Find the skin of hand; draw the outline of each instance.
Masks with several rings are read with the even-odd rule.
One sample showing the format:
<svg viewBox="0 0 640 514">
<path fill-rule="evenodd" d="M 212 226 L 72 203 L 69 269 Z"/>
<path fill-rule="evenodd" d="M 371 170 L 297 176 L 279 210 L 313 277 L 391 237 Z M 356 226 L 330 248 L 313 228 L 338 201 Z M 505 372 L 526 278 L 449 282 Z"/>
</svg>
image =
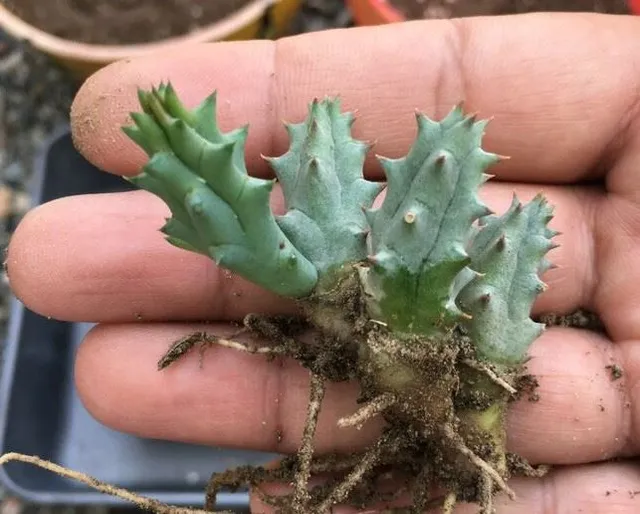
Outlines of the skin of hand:
<svg viewBox="0 0 640 514">
<path fill-rule="evenodd" d="M 509 448 L 534 462 L 560 466 L 543 479 L 513 479 L 518 501 L 499 500 L 498 513 L 631 513 L 640 507 L 640 466 L 635 462 L 640 443 L 640 20 L 630 16 L 538 14 L 523 16 L 432 21 L 314 33 L 271 42 L 261 41 L 210 44 L 117 63 L 97 73 L 82 86 L 71 111 L 75 144 L 90 161 L 111 174 L 132 175 L 144 161 L 144 155 L 119 130 L 137 108 L 136 89 L 169 80 L 191 107 L 217 88 L 219 95 L 219 118 L 225 131 L 250 122 L 247 156 L 250 172 L 264 177 L 270 170 L 259 154 L 280 155 L 289 144 L 282 120 L 300 122 L 312 97 L 340 94 L 345 109 L 359 111 L 353 134 L 360 139 L 377 140 L 376 153 L 394 158 L 405 153 L 415 134 L 414 109 L 439 118 L 459 101 L 482 118 L 492 117 L 484 143 L 485 149 L 512 157 L 492 169 L 497 177 L 483 188 L 482 197 L 498 213 L 507 208 L 514 190 L 525 202 L 542 189 L 557 208 L 552 226 L 563 233 L 550 257 L 559 267 L 544 276 L 550 287 L 535 304 L 535 311 L 570 312 L 581 306 L 599 313 L 611 339 L 574 329 L 551 328 L 533 345 L 529 370 L 540 379 L 540 401 L 515 403 L 509 414 Z M 249 312 L 289 312 L 292 306 L 217 268 L 211 260 L 170 246 L 158 231 L 169 211 L 159 199 L 143 191 L 62 198 L 30 211 L 15 232 L 7 256 L 9 278 L 16 295 L 33 311 L 60 320 L 98 322 L 79 349 L 74 376 L 83 402 L 96 419 L 115 429 L 144 437 L 281 452 L 295 452 L 306 413 L 308 374 L 295 363 L 278 363 L 220 348 L 208 350 L 200 370 L 197 352 L 163 372 L 156 371 L 156 362 L 173 340 L 203 327 L 197 320 L 210 320 L 205 329 L 226 336 L 233 330 L 229 322 Z M 361 431 L 336 428 L 336 419 L 355 410 L 355 385 L 340 384 L 329 387 L 317 434 L 317 451 L 352 450 L 372 440 L 380 426 L 373 422 Z M 373 158 L 367 162 L 366 175 L 383 177 Z M 607 365 L 620 365 L 623 377 L 613 382 Z"/>
</svg>

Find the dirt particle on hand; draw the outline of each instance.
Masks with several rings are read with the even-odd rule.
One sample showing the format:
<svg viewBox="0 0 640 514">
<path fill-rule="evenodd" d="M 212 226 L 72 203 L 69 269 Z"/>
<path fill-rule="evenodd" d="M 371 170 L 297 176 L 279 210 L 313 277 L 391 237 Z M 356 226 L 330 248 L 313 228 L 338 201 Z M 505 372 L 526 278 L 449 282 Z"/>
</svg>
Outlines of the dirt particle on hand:
<svg viewBox="0 0 640 514">
<path fill-rule="evenodd" d="M 611 364 L 604 367 L 609 371 L 611 378 L 612 381 L 616 381 L 623 377 L 623 372 L 621 368 L 621 367 L 615 364 Z"/>
</svg>

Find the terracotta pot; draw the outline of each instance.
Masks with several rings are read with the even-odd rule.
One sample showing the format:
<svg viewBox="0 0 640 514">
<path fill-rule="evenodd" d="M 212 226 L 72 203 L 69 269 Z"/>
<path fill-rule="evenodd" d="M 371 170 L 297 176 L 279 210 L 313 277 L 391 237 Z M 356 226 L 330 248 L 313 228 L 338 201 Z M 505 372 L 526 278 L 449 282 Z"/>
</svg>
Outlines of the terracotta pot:
<svg viewBox="0 0 640 514">
<path fill-rule="evenodd" d="M 406 17 L 386 0 L 346 0 L 353 14 L 354 20 L 357 25 L 375 25 L 406 21 Z M 640 0 L 627 0 L 631 12 L 636 15 L 640 15 Z"/>
<path fill-rule="evenodd" d="M 386 0 L 347 0 L 347 4 L 351 10 L 354 20 L 357 25 L 377 25 L 398 22 L 406 21 L 406 18 Z"/>
<path fill-rule="evenodd" d="M 145 53 L 171 48 L 177 45 L 225 40 L 244 40 L 258 38 L 266 9 L 273 4 L 273 0 L 255 0 L 224 19 L 186 35 L 144 44 L 120 45 L 102 45 L 88 44 L 56 37 L 27 23 L 10 12 L 0 4 L 0 27 L 8 34 L 17 39 L 27 40 L 38 50 L 52 57 L 79 79 L 83 79 L 102 67 L 115 61 L 138 56 Z M 300 7 L 300 0 L 276 0 L 273 9 L 273 27 L 275 35 L 282 35 Z"/>
</svg>

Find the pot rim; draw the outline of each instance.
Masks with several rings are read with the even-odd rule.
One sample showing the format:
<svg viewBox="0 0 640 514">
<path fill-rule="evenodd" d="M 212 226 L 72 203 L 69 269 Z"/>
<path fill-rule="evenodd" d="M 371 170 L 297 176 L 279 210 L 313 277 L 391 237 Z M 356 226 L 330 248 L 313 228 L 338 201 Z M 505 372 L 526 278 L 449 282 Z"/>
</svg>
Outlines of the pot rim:
<svg viewBox="0 0 640 514">
<path fill-rule="evenodd" d="M 407 18 L 396 8 L 387 0 L 367 0 L 373 9 L 378 11 L 381 16 L 388 22 L 392 23 L 397 22 L 407 21 Z"/>
<path fill-rule="evenodd" d="M 113 61 L 132 57 L 152 51 L 165 50 L 174 47 L 178 44 L 199 43 L 221 40 L 254 22 L 262 16 L 267 8 L 279 2 L 281 0 L 253 0 L 245 6 L 237 10 L 225 18 L 181 36 L 177 36 L 147 43 L 119 45 L 104 45 L 84 43 L 55 36 L 26 22 L 11 12 L 0 3 L 0 26 L 9 36 L 22 40 L 27 40 L 37 49 L 45 53 L 65 59 L 100 63 L 106 61 Z"/>
<path fill-rule="evenodd" d="M 365 0 L 365 2 L 369 4 L 371 8 L 379 13 L 387 23 L 396 22 L 408 21 L 406 17 L 387 0 Z M 626 0 L 626 3 L 632 15 L 640 15 L 640 0 Z"/>
</svg>

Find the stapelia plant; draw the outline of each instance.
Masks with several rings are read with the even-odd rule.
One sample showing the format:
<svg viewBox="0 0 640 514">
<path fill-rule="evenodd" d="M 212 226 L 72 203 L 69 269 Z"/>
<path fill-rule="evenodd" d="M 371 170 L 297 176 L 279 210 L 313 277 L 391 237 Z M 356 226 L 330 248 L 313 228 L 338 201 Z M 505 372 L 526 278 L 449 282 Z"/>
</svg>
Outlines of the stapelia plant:
<svg viewBox="0 0 640 514">
<path fill-rule="evenodd" d="M 494 495 L 501 490 L 514 497 L 506 482 L 514 470 L 538 473 L 521 459 L 505 451 L 504 410 L 522 384 L 527 350 L 544 328 L 530 318 L 533 301 L 546 287 L 539 276 L 552 265 L 545 259 L 556 233 L 547 227 L 553 212 L 541 194 L 524 206 L 515 196 L 507 212 L 493 215 L 478 195 L 480 186 L 491 177 L 484 172 L 501 158 L 480 148 L 485 125 L 456 106 L 440 123 L 418 113 L 417 137 L 405 158 L 380 160 L 387 179 L 385 196 L 378 208 L 372 206 L 383 185 L 363 178 L 363 165 L 369 146 L 351 137 L 352 115 L 343 113 L 337 99 L 314 100 L 303 123 L 287 125 L 291 143 L 285 155 L 268 159 L 277 180 L 250 177 L 243 163 L 247 128 L 224 133 L 217 126 L 215 92 L 193 111 L 184 107 L 170 84 L 138 94 L 143 113 L 132 114 L 135 125 L 124 130 L 150 157 L 145 167 L 130 181 L 164 199 L 172 214 L 162 229 L 170 244 L 211 257 L 219 265 L 281 296 L 297 299 L 303 317 L 295 323 L 283 317 L 247 316 L 246 330 L 269 339 L 264 347 L 227 341 L 210 334 L 196 334 L 176 343 L 160 362 L 161 368 L 171 364 L 190 345 L 199 342 L 216 343 L 255 353 L 293 357 L 310 370 L 311 388 L 307 420 L 298 455 L 286 458 L 277 469 L 241 468 L 213 477 L 208 489 L 207 509 L 215 508 L 215 494 L 222 486 L 282 479 L 294 484 L 290 496 L 264 499 L 282 513 L 327 513 L 338 503 L 369 507 L 389 498 L 375 486 L 384 477 L 395 476 L 410 508 L 401 512 L 421 512 L 437 503 L 450 513 L 458 501 L 477 502 L 485 513 L 491 513 Z M 338 422 L 341 427 L 357 427 L 380 415 L 386 424 L 378 439 L 361 453 L 350 455 L 313 455 L 313 437 L 326 382 L 355 380 L 359 383 L 361 408 Z M 277 216 L 270 211 L 270 195 L 276 181 L 283 187 L 285 214 Z M 323 486 L 309 487 L 309 477 L 317 471 L 334 472 Z M 430 497 L 428 491 L 444 491 L 440 496 Z"/>
</svg>

